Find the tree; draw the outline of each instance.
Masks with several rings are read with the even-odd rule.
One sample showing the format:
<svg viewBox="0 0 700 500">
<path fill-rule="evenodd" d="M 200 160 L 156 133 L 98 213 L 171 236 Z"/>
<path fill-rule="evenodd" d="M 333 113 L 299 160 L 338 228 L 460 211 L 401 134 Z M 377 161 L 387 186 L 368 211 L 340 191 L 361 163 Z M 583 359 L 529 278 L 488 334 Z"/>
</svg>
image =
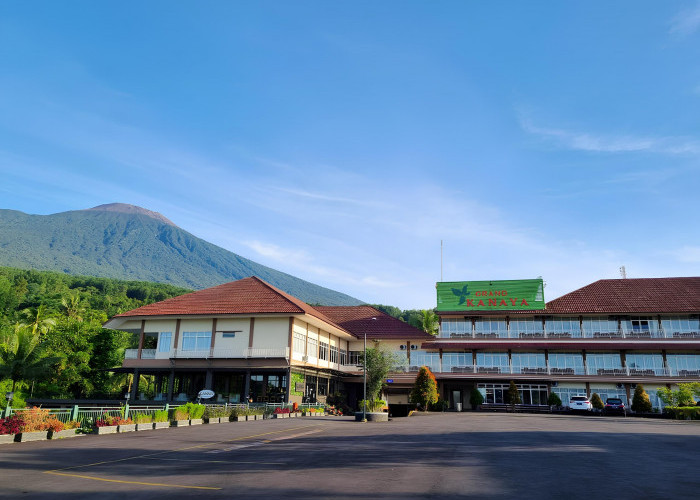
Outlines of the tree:
<svg viewBox="0 0 700 500">
<path fill-rule="evenodd" d="M 366 349 L 366 356 L 361 356 L 359 364 L 366 373 L 367 385 L 367 399 L 371 405 L 379 399 L 380 392 L 384 386 L 387 375 L 401 366 L 402 362 L 392 353 L 383 349 L 378 341 L 374 341 L 374 346 Z"/>
<path fill-rule="evenodd" d="M 438 399 L 437 381 L 434 375 L 427 366 L 422 366 L 419 371 L 410 396 L 411 401 L 420 405 L 425 410 L 427 410 L 428 405 L 436 403 Z"/>
<path fill-rule="evenodd" d="M 481 392 L 475 385 L 471 390 L 470 395 L 470 405 L 471 403 L 473 409 L 475 409 L 484 402 L 484 398 Z"/>
<path fill-rule="evenodd" d="M 31 327 L 33 336 L 37 334 L 44 335 L 50 331 L 56 324 L 56 320 L 52 318 L 46 317 L 46 305 L 40 304 L 35 311 L 26 308 L 22 313 L 30 322 L 27 326 Z"/>
<path fill-rule="evenodd" d="M 634 412 L 639 413 L 647 413 L 652 411 L 652 405 L 648 395 L 645 391 L 643 385 L 638 384 L 635 389 L 632 402 L 631 408 Z"/>
<path fill-rule="evenodd" d="M 679 383 L 677 391 L 666 388 L 660 388 L 657 392 L 658 397 L 664 402 L 666 406 L 675 407 L 694 406 L 695 402 L 693 396 L 700 394 L 700 383 Z"/>
<path fill-rule="evenodd" d="M 548 405 L 551 406 L 555 406 L 559 407 L 563 404 L 559 396 L 554 392 L 550 392 L 548 399 Z"/>
<path fill-rule="evenodd" d="M 436 313 L 432 310 L 421 310 L 421 329 L 425 332 L 433 336 L 437 335 L 439 331 L 439 319 Z"/>
<path fill-rule="evenodd" d="M 514 410 L 516 404 L 521 404 L 522 400 L 517 386 L 514 381 L 510 381 L 509 389 L 506 395 L 507 397 L 507 403 L 509 403 Z"/>
<path fill-rule="evenodd" d="M 597 410 L 603 410 L 604 406 L 603 402 L 601 398 L 597 393 L 593 393 L 590 400 L 593 408 Z"/>
<path fill-rule="evenodd" d="M 27 325 L 16 324 L 12 329 L 3 331 L 0 337 L 0 379 L 8 379 L 12 381 L 11 391 L 14 392 L 19 382 L 34 380 L 48 373 L 57 360 L 53 357 L 45 357 L 41 348 L 38 333 L 32 331 Z"/>
</svg>

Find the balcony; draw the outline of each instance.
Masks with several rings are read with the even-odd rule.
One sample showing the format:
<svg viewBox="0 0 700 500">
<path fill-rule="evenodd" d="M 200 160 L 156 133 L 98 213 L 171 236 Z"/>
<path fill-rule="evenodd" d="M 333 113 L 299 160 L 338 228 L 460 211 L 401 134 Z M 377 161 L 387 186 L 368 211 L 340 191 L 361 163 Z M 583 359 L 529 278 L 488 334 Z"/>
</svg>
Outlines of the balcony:
<svg viewBox="0 0 700 500">
<path fill-rule="evenodd" d="M 217 348 L 202 350 L 191 350 L 175 349 L 163 352 L 159 352 L 154 349 L 142 349 L 140 359 L 221 359 L 280 358 L 289 359 L 289 347 L 281 348 L 261 348 L 227 349 Z M 139 359 L 138 354 L 138 349 L 127 349 L 125 352 L 125 359 Z"/>
<path fill-rule="evenodd" d="M 612 368 L 599 368 L 589 367 L 587 371 L 583 366 L 571 367 L 527 367 L 507 365 L 496 366 L 452 365 L 444 365 L 429 367 L 435 373 L 450 374 L 455 375 L 459 374 L 470 375 L 504 375 L 513 374 L 520 375 L 565 377 L 586 375 L 590 376 L 643 377 L 667 377 L 671 376 L 700 378 L 700 370 L 674 370 L 667 368 L 632 368 L 628 367 Z M 411 365 L 406 368 L 395 370 L 394 373 L 415 373 L 420 369 L 420 365 Z"/>
<path fill-rule="evenodd" d="M 631 331 L 622 329 L 613 331 L 595 331 L 583 330 L 552 332 L 541 331 L 533 332 L 510 331 L 492 332 L 463 332 L 459 333 L 441 330 L 437 338 L 442 339 L 460 340 L 483 339 L 531 339 L 535 340 L 542 339 L 560 340 L 564 339 L 628 339 L 633 340 L 656 339 L 677 339 L 681 340 L 694 339 L 700 339 L 700 331 L 667 331 L 663 329 L 652 331 Z"/>
</svg>

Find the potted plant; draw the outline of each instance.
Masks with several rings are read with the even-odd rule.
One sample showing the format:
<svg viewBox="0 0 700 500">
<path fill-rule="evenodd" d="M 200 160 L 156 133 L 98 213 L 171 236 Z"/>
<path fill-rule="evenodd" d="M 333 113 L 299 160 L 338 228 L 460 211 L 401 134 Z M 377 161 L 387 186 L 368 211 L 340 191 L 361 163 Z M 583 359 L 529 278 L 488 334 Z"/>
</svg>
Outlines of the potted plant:
<svg viewBox="0 0 700 500">
<path fill-rule="evenodd" d="M 154 429 L 153 420 L 153 414 L 145 414 L 141 413 L 134 416 L 133 418 L 135 425 L 136 431 L 152 430 Z"/>
<path fill-rule="evenodd" d="M 18 415 L 14 415 L 0 420 L 0 444 L 11 443 L 15 441 L 15 435 L 21 432 L 21 429 L 24 423 Z"/>
<path fill-rule="evenodd" d="M 170 422 L 168 416 L 168 410 L 156 410 L 153 415 L 153 428 L 156 429 L 168 428 L 170 426 Z"/>
<path fill-rule="evenodd" d="M 177 427 L 190 425 L 190 418 L 188 409 L 186 405 L 182 405 L 175 408 L 173 412 L 172 426 Z"/>
<path fill-rule="evenodd" d="M 77 432 L 81 425 L 79 421 L 73 420 L 65 423 L 61 423 L 61 426 L 50 425 L 48 437 L 50 439 L 60 439 L 73 437 L 80 436 Z"/>
<path fill-rule="evenodd" d="M 113 424 L 115 423 L 118 427 L 117 432 L 121 433 L 126 432 L 132 432 L 136 431 L 136 425 L 131 418 L 125 419 L 121 417 L 114 417 Z"/>
<path fill-rule="evenodd" d="M 201 425 L 203 422 L 203 416 L 205 409 L 205 405 L 201 404 L 187 403 L 186 405 L 188 408 L 188 412 L 190 420 L 190 425 Z"/>
<path fill-rule="evenodd" d="M 554 392 L 550 392 L 548 399 L 548 404 L 550 407 L 550 411 L 556 408 L 560 408 L 562 406 L 562 402 L 559 396 Z"/>
<path fill-rule="evenodd" d="M 279 408 L 279 407 L 274 410 L 273 414 L 273 418 L 289 418 L 289 417 L 291 413 L 289 408 Z"/>
<path fill-rule="evenodd" d="M 476 386 L 471 389 L 470 395 L 470 403 L 474 411 L 478 410 L 480 406 L 484 403 L 484 399 L 483 395 Z"/>
<path fill-rule="evenodd" d="M 49 419 L 50 410 L 37 407 L 29 409 L 17 410 L 16 413 L 23 422 L 19 433 L 15 434 L 15 441 L 18 442 L 44 440 L 48 439 Z M 56 420 L 54 416 L 50 423 Z"/>
<path fill-rule="evenodd" d="M 114 418 L 106 413 L 102 417 L 94 422 L 94 433 L 99 435 L 106 434 L 110 434 L 117 433 L 118 429 L 118 425 L 115 422 Z"/>
<path fill-rule="evenodd" d="M 231 411 L 230 417 L 230 421 L 238 422 L 241 421 L 246 421 L 247 419 L 247 412 L 248 410 L 244 408 L 233 408 Z"/>
</svg>

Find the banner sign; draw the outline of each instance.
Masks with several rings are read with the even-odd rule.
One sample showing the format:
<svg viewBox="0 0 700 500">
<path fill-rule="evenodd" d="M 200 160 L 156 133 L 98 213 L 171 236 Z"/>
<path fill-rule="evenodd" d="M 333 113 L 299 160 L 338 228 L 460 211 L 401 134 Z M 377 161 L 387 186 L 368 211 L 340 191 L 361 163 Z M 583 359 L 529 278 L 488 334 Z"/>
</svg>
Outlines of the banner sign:
<svg viewBox="0 0 700 500">
<path fill-rule="evenodd" d="M 544 286 L 542 278 L 526 280 L 475 281 L 463 282 L 440 282 L 436 283 L 437 293 L 437 311 L 516 310 L 540 310 L 545 308 L 543 290 Z"/>
</svg>

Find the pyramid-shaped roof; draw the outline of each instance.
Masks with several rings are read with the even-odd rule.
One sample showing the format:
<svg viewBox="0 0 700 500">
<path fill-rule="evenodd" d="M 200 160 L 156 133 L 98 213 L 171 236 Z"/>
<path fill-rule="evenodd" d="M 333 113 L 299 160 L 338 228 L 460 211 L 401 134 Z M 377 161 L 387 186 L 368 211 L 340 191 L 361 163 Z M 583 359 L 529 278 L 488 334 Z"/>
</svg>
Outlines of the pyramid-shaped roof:
<svg viewBox="0 0 700 500">
<path fill-rule="evenodd" d="M 425 332 L 389 315 L 384 313 L 369 305 L 361 306 L 316 306 L 315 308 L 351 333 L 360 338 L 367 334 L 367 338 L 374 339 L 432 339 L 433 337 Z"/>
</svg>

